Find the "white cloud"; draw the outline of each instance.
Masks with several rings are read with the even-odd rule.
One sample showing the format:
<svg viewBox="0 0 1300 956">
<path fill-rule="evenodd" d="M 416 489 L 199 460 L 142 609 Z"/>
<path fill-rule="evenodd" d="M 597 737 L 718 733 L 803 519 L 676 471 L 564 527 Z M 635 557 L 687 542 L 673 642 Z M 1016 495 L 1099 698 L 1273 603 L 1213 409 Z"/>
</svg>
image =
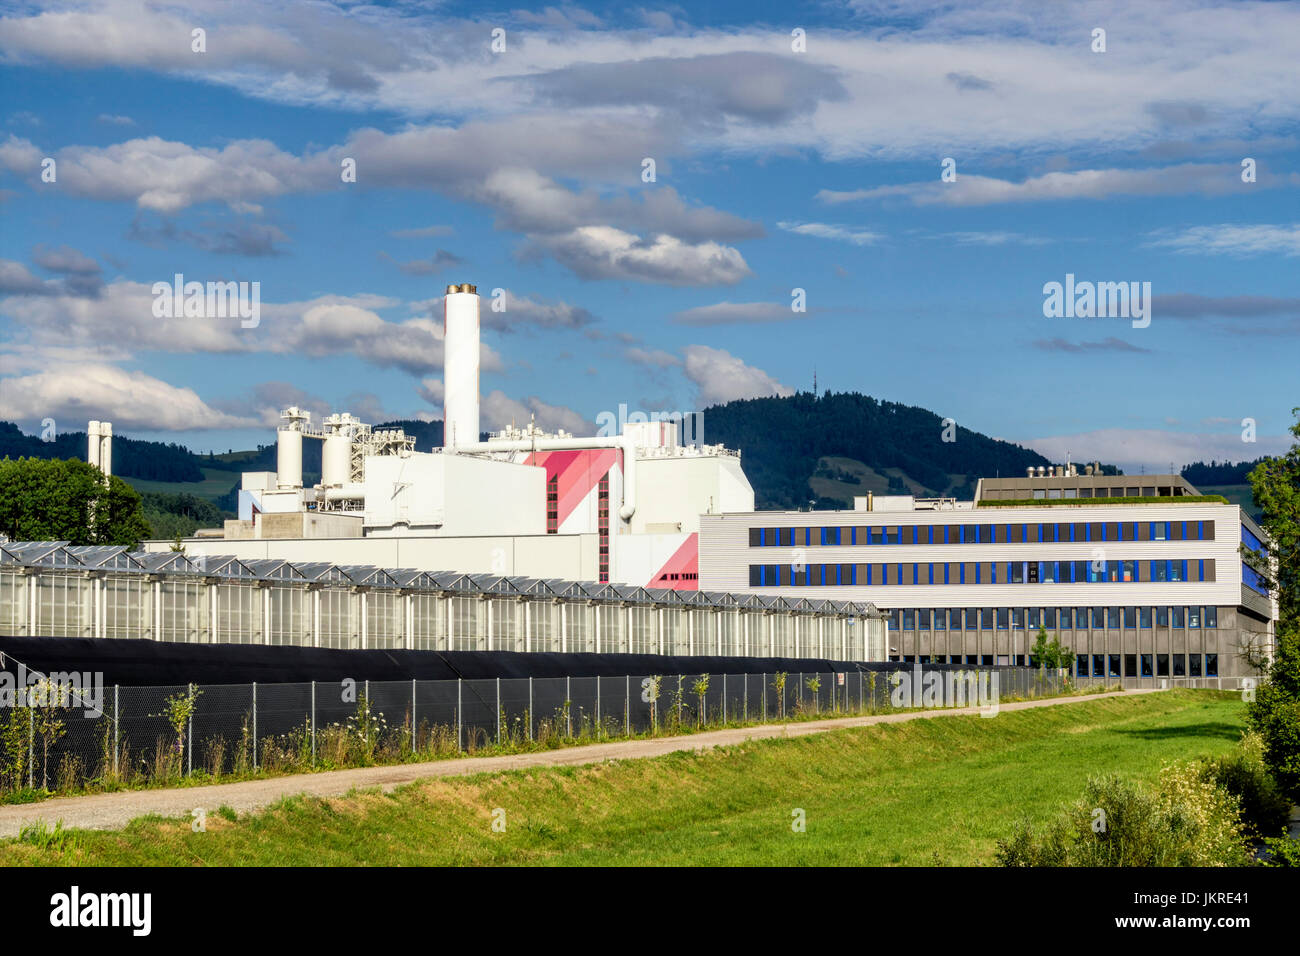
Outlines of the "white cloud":
<svg viewBox="0 0 1300 956">
<path fill-rule="evenodd" d="M 82 422 L 94 419 L 111 420 L 117 429 L 132 428 L 167 431 L 185 431 L 256 426 L 257 419 L 227 414 L 208 406 L 192 389 L 176 387 L 139 371 L 128 371 L 111 365 L 84 362 L 57 365 L 31 374 L 8 377 L 0 382 L 0 404 L 6 416 L 21 421 L 39 420 L 48 417 L 69 422 Z"/>
<path fill-rule="evenodd" d="M 1176 252 L 1241 257 L 1257 255 L 1280 254 L 1289 257 L 1300 255 L 1300 222 L 1287 225 L 1245 225 L 1225 224 L 1191 227 L 1171 234 L 1158 232 L 1149 244 L 1153 246 L 1169 248 Z"/>
<path fill-rule="evenodd" d="M 738 282 L 752 274 L 741 253 L 734 248 L 713 242 L 687 243 L 666 234 L 647 239 L 610 227 L 586 226 L 560 236 L 535 237 L 530 245 L 533 252 L 544 251 L 583 279 L 617 279 L 685 286 L 730 285 Z"/>
<path fill-rule="evenodd" d="M 1271 185 L 1300 185 L 1300 174 L 1277 177 L 1261 176 L 1256 183 L 1246 184 L 1240 179 L 1241 167 L 1235 163 L 1222 164 L 1190 164 L 1144 169 L 1091 169 L 1051 172 L 1016 182 L 981 175 L 960 173 L 954 182 L 943 182 L 936 176 L 933 180 L 847 191 L 820 190 L 815 197 L 831 205 L 862 200 L 901 198 L 917 205 L 977 206 L 1001 203 L 1090 199 L 1095 200 L 1124 195 L 1146 196 L 1196 194 L 1209 196 L 1241 194 Z"/>
<path fill-rule="evenodd" d="M 152 285 L 122 280 L 105 285 L 97 298 L 54 292 L 12 295 L 0 300 L 0 314 L 10 319 L 11 330 L 21 327 L 32 344 L 60 345 L 69 341 L 145 351 L 226 354 L 257 352 L 318 356 L 351 354 L 375 366 L 397 368 L 418 375 L 441 370 L 443 357 L 442 323 L 422 316 L 398 322 L 385 320 L 373 310 L 397 305 L 397 301 L 376 295 L 339 296 L 327 295 L 300 302 L 260 302 L 261 320 L 256 328 L 242 328 L 240 319 L 161 318 L 154 316 Z M 489 372 L 505 370 L 499 353 L 485 344 L 481 351 L 482 369 Z M 12 282 L 16 294 L 28 280 L 10 265 L 0 262 L 0 283 Z"/>
<path fill-rule="evenodd" d="M 682 360 L 677 356 L 664 350 L 656 349 L 649 349 L 636 346 L 625 348 L 623 353 L 624 357 L 635 364 L 641 365 L 653 369 L 663 369 L 683 365 Z"/>
<path fill-rule="evenodd" d="M 522 426 L 528 423 L 534 416 L 538 426 L 549 431 L 563 429 L 575 435 L 585 435 L 594 430 L 582 415 L 567 407 L 547 403 L 533 395 L 520 401 L 509 397 L 499 390 L 494 390 L 484 396 L 481 407 L 483 419 L 482 428 L 493 430 L 499 430 L 511 424 Z"/>
<path fill-rule="evenodd" d="M 283 103 L 389 111 L 417 118 L 448 111 L 463 117 L 497 117 L 552 103 L 560 114 L 619 113 L 640 118 L 642 127 L 666 116 L 690 119 L 691 138 L 724 149 L 769 154 L 773 149 L 816 149 L 828 158 L 944 156 L 1007 149 L 1074 150 L 1100 143 L 1136 150 L 1164 140 L 1255 134 L 1294 125 L 1300 108 L 1294 94 L 1294 39 L 1300 29 L 1300 10 L 1292 3 L 1167 0 L 1117 6 L 1109 0 L 1030 6 L 1014 3 L 908 5 L 900 24 L 881 25 L 882 4 L 857 4 L 867 16 L 842 28 L 820 27 L 810 39 L 808 57 L 790 56 L 788 32 L 766 28 L 670 28 L 662 16 L 658 33 L 638 27 L 577 30 L 562 25 L 586 17 L 579 9 L 456 20 L 439 7 L 289 2 L 272 5 L 235 0 L 184 11 L 116 0 L 86 0 L 76 8 L 13 14 L 0 21 L 0 50 L 10 62 L 42 59 L 80 70 L 110 66 L 168 72 Z M 200 71 L 189 48 L 189 30 L 201 18 L 212 40 Z M 489 30 L 503 22 L 510 27 L 508 57 L 487 53 Z M 1114 43 L 1103 57 L 1091 52 L 1088 39 L 1096 24 L 1104 22 Z"/>
<path fill-rule="evenodd" d="M 885 238 L 883 234 L 847 226 L 814 222 L 800 223 L 783 221 L 778 223 L 779 228 L 796 234 L 821 238 L 848 242 L 860 246 L 873 244 Z"/>
<path fill-rule="evenodd" d="M 702 345 L 689 345 L 684 350 L 686 376 L 698 389 L 698 407 L 724 403 L 736 399 L 775 396 L 790 396 L 795 390 L 782 384 L 763 370 L 745 364 L 743 360 L 726 351 Z"/>
<path fill-rule="evenodd" d="M 724 302 L 692 308 L 677 312 L 673 320 L 679 324 L 701 326 L 728 324 L 745 324 L 778 322 L 805 317 L 807 313 L 795 313 L 789 303 L 759 302 Z"/>
</svg>

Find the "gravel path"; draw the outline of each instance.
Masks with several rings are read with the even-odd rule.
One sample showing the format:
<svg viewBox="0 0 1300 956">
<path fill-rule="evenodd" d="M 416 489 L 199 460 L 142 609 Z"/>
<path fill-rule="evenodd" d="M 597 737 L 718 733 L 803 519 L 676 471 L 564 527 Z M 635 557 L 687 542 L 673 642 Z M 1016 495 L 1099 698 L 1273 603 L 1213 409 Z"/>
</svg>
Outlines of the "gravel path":
<svg viewBox="0 0 1300 956">
<path fill-rule="evenodd" d="M 575 765 L 657 756 L 677 751 L 699 751 L 758 739 L 801 736 L 839 729 L 956 715 L 980 713 L 977 707 L 843 718 L 718 730 L 691 735 L 578 746 L 535 753 L 489 757 L 448 759 L 432 762 L 342 770 L 186 788 L 151 789 L 49 799 L 38 803 L 0 806 L 0 838 L 15 838 L 23 827 L 40 822 L 52 827 L 60 820 L 67 829 L 120 829 L 137 817 L 154 814 L 166 817 L 189 817 L 194 809 L 203 808 L 209 815 L 224 804 L 241 813 L 263 809 L 286 796 L 302 794 L 324 797 L 343 795 L 355 789 L 379 788 L 386 792 L 421 779 L 550 766 Z M 1000 704 L 1000 711 L 1020 710 L 1159 691 L 1136 690 L 1124 692 Z"/>
</svg>

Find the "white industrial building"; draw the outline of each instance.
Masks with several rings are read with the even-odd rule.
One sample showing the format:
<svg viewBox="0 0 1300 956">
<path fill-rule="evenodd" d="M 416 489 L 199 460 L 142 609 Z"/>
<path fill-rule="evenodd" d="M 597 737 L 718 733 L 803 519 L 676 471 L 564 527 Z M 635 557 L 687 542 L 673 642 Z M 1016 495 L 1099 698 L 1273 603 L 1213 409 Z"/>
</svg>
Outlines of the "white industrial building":
<svg viewBox="0 0 1300 956">
<path fill-rule="evenodd" d="M 239 496 L 239 516 L 216 535 L 206 532 L 184 542 L 188 553 L 266 560 L 322 560 L 345 564 L 548 577 L 663 588 L 697 589 L 700 515 L 753 510 L 755 497 L 735 451 L 719 446 L 681 443 L 676 421 L 630 420 L 619 434 L 589 437 L 545 432 L 531 423 L 479 438 L 479 298 L 473 285 L 449 285 L 444 300 L 444 448 L 420 451 L 401 430 L 378 430 L 343 412 L 314 425 L 308 411 L 286 408 L 277 437 L 277 471 L 244 473 Z M 303 441 L 322 442 L 322 475 L 318 485 L 303 487 Z M 149 542 L 146 550 L 166 550 L 170 542 Z"/>
</svg>

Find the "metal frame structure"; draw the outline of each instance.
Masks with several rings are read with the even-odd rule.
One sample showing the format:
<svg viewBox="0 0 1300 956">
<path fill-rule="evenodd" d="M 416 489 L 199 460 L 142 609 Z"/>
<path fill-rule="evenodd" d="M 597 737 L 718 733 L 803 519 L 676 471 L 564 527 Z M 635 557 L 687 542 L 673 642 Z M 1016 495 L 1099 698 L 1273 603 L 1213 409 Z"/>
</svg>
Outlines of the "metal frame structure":
<svg viewBox="0 0 1300 956">
<path fill-rule="evenodd" d="M 810 657 L 865 661 L 885 659 L 885 618 L 871 603 L 652 588 L 548 579 L 284 561 L 132 551 L 120 546 L 73 546 L 66 542 L 0 543 L 0 634 L 54 637 L 139 638 L 186 643 L 288 645 L 356 649 L 372 648 L 617 653 L 640 652 L 705 656 Z"/>
</svg>

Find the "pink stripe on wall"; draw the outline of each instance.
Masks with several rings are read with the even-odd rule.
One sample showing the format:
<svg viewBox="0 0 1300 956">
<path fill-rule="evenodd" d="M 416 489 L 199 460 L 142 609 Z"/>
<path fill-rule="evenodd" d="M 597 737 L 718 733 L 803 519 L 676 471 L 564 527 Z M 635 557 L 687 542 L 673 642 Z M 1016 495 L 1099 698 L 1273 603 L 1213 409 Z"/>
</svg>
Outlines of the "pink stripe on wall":
<svg viewBox="0 0 1300 956">
<path fill-rule="evenodd" d="M 686 590 L 698 590 L 698 534 L 691 533 L 673 555 L 655 574 L 645 586 Z M 671 574 L 678 574 L 677 580 L 672 579 Z"/>
</svg>

